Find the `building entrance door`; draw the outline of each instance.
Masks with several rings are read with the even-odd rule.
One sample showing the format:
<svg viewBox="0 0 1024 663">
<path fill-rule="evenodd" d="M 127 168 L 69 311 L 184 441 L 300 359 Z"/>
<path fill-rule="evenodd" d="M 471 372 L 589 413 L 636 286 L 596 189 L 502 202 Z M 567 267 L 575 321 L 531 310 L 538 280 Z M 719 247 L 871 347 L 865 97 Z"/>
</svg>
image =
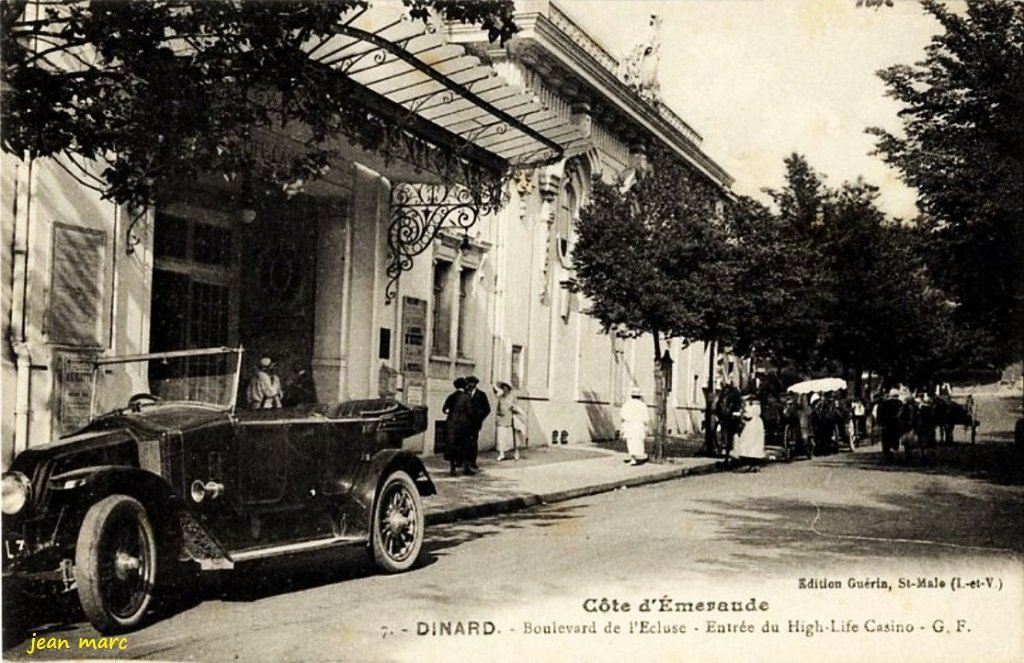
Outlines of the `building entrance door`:
<svg viewBox="0 0 1024 663">
<path fill-rule="evenodd" d="M 242 228 L 241 293 L 239 335 L 241 343 L 247 350 L 246 371 L 251 371 L 261 356 L 270 356 L 275 362 L 284 390 L 285 404 L 316 401 L 312 386 L 312 361 L 316 284 L 318 223 L 316 205 L 299 197 L 288 202 L 268 203 L 259 209 L 255 222 Z"/>
</svg>

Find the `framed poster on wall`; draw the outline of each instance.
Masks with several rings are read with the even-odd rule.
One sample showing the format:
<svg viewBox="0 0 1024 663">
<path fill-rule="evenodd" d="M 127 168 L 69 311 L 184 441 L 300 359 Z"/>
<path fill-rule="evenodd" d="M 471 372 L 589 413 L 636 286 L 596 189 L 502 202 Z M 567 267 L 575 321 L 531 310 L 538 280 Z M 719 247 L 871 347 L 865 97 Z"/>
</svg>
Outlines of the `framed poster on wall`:
<svg viewBox="0 0 1024 663">
<path fill-rule="evenodd" d="M 425 345 L 427 317 L 427 301 L 412 297 L 403 297 L 401 337 L 402 341 L 401 368 L 405 384 L 405 401 L 411 405 L 420 405 L 424 403 L 424 391 L 426 359 Z"/>
</svg>

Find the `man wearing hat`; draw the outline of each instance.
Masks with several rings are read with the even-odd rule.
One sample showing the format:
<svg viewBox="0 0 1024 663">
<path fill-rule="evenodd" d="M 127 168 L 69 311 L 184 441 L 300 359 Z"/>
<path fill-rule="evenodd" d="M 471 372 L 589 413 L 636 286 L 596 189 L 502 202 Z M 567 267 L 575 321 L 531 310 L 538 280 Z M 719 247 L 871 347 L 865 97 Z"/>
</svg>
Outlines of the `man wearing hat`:
<svg viewBox="0 0 1024 663">
<path fill-rule="evenodd" d="M 478 389 L 479 380 L 475 375 L 466 376 L 466 392 L 470 397 L 473 415 L 472 420 L 473 424 L 472 431 L 467 447 L 468 457 L 464 459 L 472 470 L 478 470 L 477 461 L 479 433 L 485 420 L 490 413 L 491 409 L 489 401 L 485 393 Z"/>
<path fill-rule="evenodd" d="M 624 462 L 633 465 L 640 465 L 648 460 L 644 444 L 649 414 L 647 405 L 642 401 L 642 392 L 637 386 L 630 391 L 630 399 L 623 403 L 620 410 L 622 436 L 626 439 L 628 457 Z"/>
<path fill-rule="evenodd" d="M 742 396 L 738 388 L 731 382 L 727 382 L 722 387 L 715 401 L 714 410 L 722 431 L 722 438 L 721 443 L 725 445 L 723 451 L 728 459 L 732 451 L 735 437 L 739 429 L 740 417 L 743 406 Z"/>
<path fill-rule="evenodd" d="M 900 426 L 899 415 L 901 407 L 900 392 L 898 388 L 892 388 L 884 398 L 878 404 L 877 422 L 881 430 L 881 437 L 884 461 L 888 463 L 893 461 L 895 453 L 899 445 L 899 441 L 902 431 Z"/>
<path fill-rule="evenodd" d="M 276 373 L 274 361 L 269 356 L 264 356 L 259 361 L 256 371 L 249 381 L 247 388 L 247 400 L 250 409 L 265 409 L 282 407 L 283 394 L 280 379 Z"/>
</svg>

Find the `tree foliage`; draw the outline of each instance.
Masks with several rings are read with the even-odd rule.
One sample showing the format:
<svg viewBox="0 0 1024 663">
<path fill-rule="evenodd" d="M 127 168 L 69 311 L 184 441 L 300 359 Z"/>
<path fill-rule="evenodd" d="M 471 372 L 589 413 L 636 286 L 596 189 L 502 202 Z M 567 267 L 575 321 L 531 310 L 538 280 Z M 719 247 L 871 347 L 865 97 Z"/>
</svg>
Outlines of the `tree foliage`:
<svg viewBox="0 0 1024 663">
<path fill-rule="evenodd" d="M 586 312 L 595 317 L 606 331 L 629 337 L 653 334 L 657 354 L 659 339 L 678 337 L 688 340 L 715 340 L 731 332 L 734 317 L 729 313 L 732 277 L 725 228 L 716 221 L 721 192 L 666 151 L 656 148 L 650 155 L 651 168 L 623 192 L 619 186 L 594 180 L 590 201 L 580 212 L 572 258 L 575 274 L 570 286 L 587 297 L 590 303 Z"/>
<path fill-rule="evenodd" d="M 803 155 L 794 153 L 784 159 L 785 169 L 785 184 L 780 190 L 765 189 L 777 207 L 780 218 L 795 229 L 806 234 L 815 223 L 820 220 L 825 199 L 826 187 L 822 175 L 814 169 Z"/>
<path fill-rule="evenodd" d="M 793 154 L 786 159 L 786 180 L 782 188 L 767 191 L 779 207 L 776 215 L 750 201 L 737 208 L 736 233 L 744 250 L 745 277 L 740 282 L 749 294 L 743 311 L 746 333 L 740 335 L 741 349 L 749 348 L 779 366 L 792 366 L 806 373 L 838 372 L 855 378 L 868 369 L 896 380 L 927 381 L 934 372 L 955 358 L 950 345 L 950 307 L 943 289 L 939 288 L 926 262 L 927 246 L 918 227 L 889 221 L 877 206 L 878 188 L 859 180 L 830 189 L 802 155 Z"/>
<path fill-rule="evenodd" d="M 969 0 L 965 12 L 956 12 L 936 0 L 923 0 L 924 9 L 940 23 L 944 31 L 932 38 L 922 61 L 914 65 L 896 65 L 878 72 L 892 97 L 902 104 L 903 134 L 897 135 L 875 127 L 868 130 L 877 136 L 877 153 L 901 172 L 907 183 L 916 188 L 931 236 L 928 240 L 930 261 L 936 278 L 956 297 L 958 333 L 976 343 L 978 357 L 995 363 L 1022 357 L 1024 333 L 1024 229 L 1024 43 L 1024 4 L 1007 0 Z"/>
<path fill-rule="evenodd" d="M 377 149 L 387 140 L 389 121 L 352 102 L 353 82 L 337 72 L 311 64 L 303 46 L 310 40 L 330 37 L 333 26 L 368 5 L 365 0 L 292 0 L 283 3 L 258 0 L 157 0 L 142 2 L 71 0 L 44 2 L 0 0 L 2 28 L 3 150 L 17 156 L 60 157 L 71 173 L 117 203 L 141 206 L 154 202 L 162 182 L 213 173 L 231 180 L 243 173 L 257 181 L 285 188 L 322 175 L 335 154 L 330 142 L 355 136 L 362 148 Z M 405 0 L 414 19 L 426 20 L 432 10 L 449 20 L 480 24 L 493 39 L 505 40 L 515 32 L 512 0 Z M 264 159 L 254 147 L 259 131 L 292 123 L 301 125 L 307 150 L 285 160 Z M 98 180 L 83 163 L 93 159 L 105 164 Z"/>
<path fill-rule="evenodd" d="M 823 287 L 828 275 L 821 264 L 810 240 L 788 216 L 775 214 L 753 199 L 742 197 L 729 206 L 730 234 L 733 238 L 733 253 L 736 297 L 734 350 L 744 356 L 756 355 L 778 365 L 794 365 L 805 368 L 819 364 L 822 328 L 831 289 Z"/>
<path fill-rule="evenodd" d="M 643 334 L 727 343 L 736 352 L 808 374 L 839 373 L 854 379 L 869 370 L 893 380 L 924 383 L 956 359 L 950 304 L 926 260 L 931 235 L 918 226 L 888 220 L 877 205 L 878 189 L 859 179 L 831 189 L 801 154 L 786 158 L 786 180 L 781 188 L 767 191 L 779 208 L 774 211 L 747 197 L 730 200 L 720 215 L 715 206 L 721 195 L 665 154 L 652 154 L 650 173 L 626 191 L 595 181 L 591 201 L 581 212 L 573 255 L 575 278 L 572 285 L 591 301 L 588 311 L 608 330 L 630 337 Z"/>
<path fill-rule="evenodd" d="M 951 354 L 948 347 L 949 311 L 945 293 L 938 287 L 924 260 L 912 226 L 905 226 L 888 220 L 876 205 L 878 189 L 859 180 L 830 193 L 817 241 L 820 254 L 825 257 L 834 290 L 827 316 L 823 354 L 857 376 L 866 368 L 898 380 L 926 383 Z"/>
</svg>

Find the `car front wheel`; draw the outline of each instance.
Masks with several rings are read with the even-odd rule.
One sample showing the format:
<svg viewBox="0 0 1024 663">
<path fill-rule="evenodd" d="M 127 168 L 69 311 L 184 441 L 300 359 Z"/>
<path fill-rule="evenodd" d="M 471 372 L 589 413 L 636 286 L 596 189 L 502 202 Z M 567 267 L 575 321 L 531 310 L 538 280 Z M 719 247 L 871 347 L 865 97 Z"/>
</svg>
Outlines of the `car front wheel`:
<svg viewBox="0 0 1024 663">
<path fill-rule="evenodd" d="M 371 547 L 375 564 L 386 573 L 395 573 L 407 570 L 417 561 L 424 537 L 424 516 L 418 491 L 412 479 L 404 471 L 395 471 L 387 476 L 378 493 L 374 508 L 371 535 Z"/>
<path fill-rule="evenodd" d="M 125 495 L 112 495 L 94 504 L 86 514 L 77 539 L 75 557 L 75 570 L 80 602 L 86 616 L 96 629 L 104 633 L 115 633 L 135 628 L 141 623 L 152 600 L 156 575 L 157 546 L 153 528 L 143 506 L 136 500 Z"/>
</svg>

